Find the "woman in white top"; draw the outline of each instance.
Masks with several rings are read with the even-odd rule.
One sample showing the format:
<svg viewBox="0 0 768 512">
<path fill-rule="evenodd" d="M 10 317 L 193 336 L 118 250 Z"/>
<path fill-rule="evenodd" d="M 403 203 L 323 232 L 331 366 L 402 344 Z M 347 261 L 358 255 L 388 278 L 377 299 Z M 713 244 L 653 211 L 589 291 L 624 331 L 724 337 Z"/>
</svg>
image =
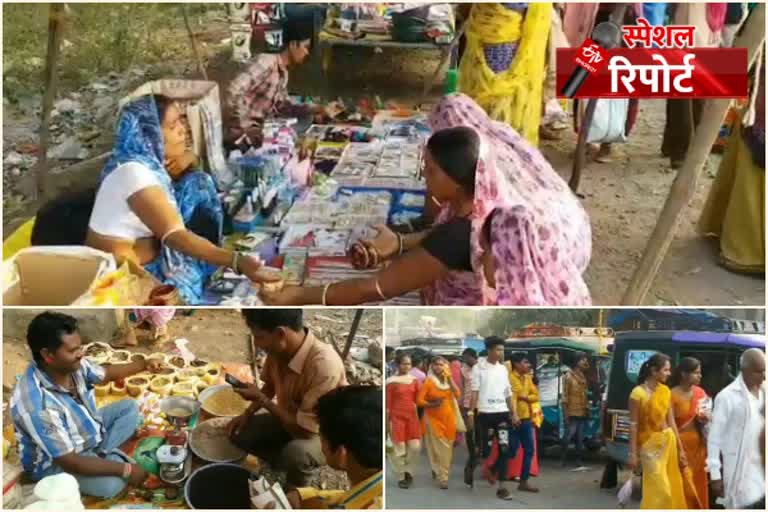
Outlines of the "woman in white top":
<svg viewBox="0 0 768 512">
<path fill-rule="evenodd" d="M 260 271 L 261 264 L 258 259 L 219 247 L 223 218 L 221 206 L 212 178 L 202 171 L 186 172 L 198 163 L 195 155 L 186 149 L 186 129 L 180 108 L 170 99 L 160 96 L 145 96 L 126 105 L 121 112 L 113 152 L 103 171 L 89 224 L 86 245 L 114 254 L 118 261 L 130 260 L 140 265 L 166 284 L 174 285 L 187 304 L 200 303 L 205 283 L 218 267 L 227 267 L 244 274 L 256 283 L 277 279 Z"/>
</svg>

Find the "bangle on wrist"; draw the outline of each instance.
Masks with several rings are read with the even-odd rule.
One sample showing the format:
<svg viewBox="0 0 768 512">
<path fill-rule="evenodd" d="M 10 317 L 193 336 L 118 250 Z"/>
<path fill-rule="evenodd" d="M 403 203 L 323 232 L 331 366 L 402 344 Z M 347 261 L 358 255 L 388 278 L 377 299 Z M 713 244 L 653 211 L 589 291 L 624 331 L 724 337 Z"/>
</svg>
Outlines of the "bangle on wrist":
<svg viewBox="0 0 768 512">
<path fill-rule="evenodd" d="M 127 463 L 125 463 L 123 468 L 122 477 L 124 480 L 128 480 L 133 472 L 133 468 L 131 464 Z"/>
<path fill-rule="evenodd" d="M 398 246 L 398 256 L 403 254 L 404 250 L 404 240 L 402 234 L 398 233 L 397 232 Z"/>
<path fill-rule="evenodd" d="M 239 269 L 239 261 L 240 253 L 237 251 L 233 251 L 231 268 L 236 274 L 240 274 L 241 273 Z"/>
<path fill-rule="evenodd" d="M 333 283 L 327 283 L 323 288 L 321 304 L 324 306 L 327 306 L 327 298 L 328 292 L 332 284 Z"/>
</svg>

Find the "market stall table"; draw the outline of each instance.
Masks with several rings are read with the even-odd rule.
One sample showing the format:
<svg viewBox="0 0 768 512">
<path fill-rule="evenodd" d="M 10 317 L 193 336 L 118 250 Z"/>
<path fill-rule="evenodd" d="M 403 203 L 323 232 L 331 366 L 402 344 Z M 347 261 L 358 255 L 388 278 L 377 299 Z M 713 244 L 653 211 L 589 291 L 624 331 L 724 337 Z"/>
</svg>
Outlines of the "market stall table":
<svg viewBox="0 0 768 512">
<path fill-rule="evenodd" d="M 421 176 L 424 145 L 429 132 L 423 114 L 381 110 L 370 127 L 347 125 L 312 125 L 302 136 L 301 144 L 313 147 L 312 169 L 297 169 L 299 164 L 295 157 L 298 138 L 285 130 L 286 120 L 269 121 L 265 126 L 267 144 L 236 161 L 243 187 L 229 194 L 224 204 L 243 204 L 232 216 L 232 232 L 224 244 L 257 255 L 282 275 L 284 285 L 319 286 L 347 279 L 370 277 L 377 269 L 356 270 L 347 256 L 348 250 L 358 239 L 376 236 L 370 227 L 379 224 L 406 225 L 422 215 L 425 200 L 424 183 Z M 242 276 L 223 270 L 214 275 L 203 301 L 210 304 L 246 305 L 259 303 L 257 290 Z M 420 305 L 419 291 L 386 301 L 389 305 Z M 312 186 L 306 186 L 309 175 L 313 175 Z"/>
<path fill-rule="evenodd" d="M 453 46 L 450 41 L 445 44 L 438 44 L 434 42 L 402 42 L 393 40 L 391 35 L 374 34 L 366 33 L 365 36 L 357 39 L 341 37 L 333 34 L 324 29 L 317 37 L 317 44 L 322 49 L 321 66 L 326 88 L 328 90 L 328 77 L 332 59 L 333 47 L 358 48 L 371 48 L 375 51 L 383 51 L 383 49 L 401 49 L 435 51 L 440 52 L 442 58 L 438 60 L 438 66 L 442 66 L 445 61 L 445 54 L 453 51 Z"/>
</svg>

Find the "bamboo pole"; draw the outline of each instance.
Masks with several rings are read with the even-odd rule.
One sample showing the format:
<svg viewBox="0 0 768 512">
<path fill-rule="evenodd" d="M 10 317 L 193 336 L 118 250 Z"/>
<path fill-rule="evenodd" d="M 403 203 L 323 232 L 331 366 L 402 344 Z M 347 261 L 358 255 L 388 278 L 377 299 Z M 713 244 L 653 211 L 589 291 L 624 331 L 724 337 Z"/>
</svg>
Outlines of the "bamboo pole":
<svg viewBox="0 0 768 512">
<path fill-rule="evenodd" d="M 346 361 L 352 346 L 352 344 L 356 336 L 363 313 L 363 309 L 356 309 L 355 314 L 344 348 L 342 355 L 341 353 L 342 360 Z"/>
<path fill-rule="evenodd" d="M 193 52 L 194 57 L 196 61 L 198 68 L 204 80 L 208 82 L 208 76 L 197 46 L 195 37 L 190 24 L 188 15 L 187 6 L 186 4 L 182 4 L 182 10 L 184 22 L 187 30 Z"/>
<path fill-rule="evenodd" d="M 583 169 L 586 163 L 586 152 L 588 132 L 594 118 L 597 103 L 597 99 L 589 99 L 583 112 L 583 116 L 579 116 L 577 145 L 575 151 L 571 177 L 569 180 L 569 186 L 574 193 L 577 194 Z M 610 21 L 618 25 L 622 25 L 628 8 L 628 4 L 616 4 L 609 17 Z"/>
<path fill-rule="evenodd" d="M 63 33 L 66 4 L 52 3 L 49 7 L 48 37 L 46 61 L 43 79 L 44 89 L 42 105 L 38 155 L 38 159 L 35 171 L 35 186 L 31 190 L 33 200 L 46 199 L 46 190 L 48 169 L 47 152 L 50 141 L 49 123 L 57 88 L 57 67 Z"/>
<path fill-rule="evenodd" d="M 685 208 L 690 202 L 695 192 L 698 179 L 710 153 L 730 104 L 730 99 L 708 101 L 704 107 L 701 120 L 696 130 L 683 165 L 675 179 L 653 232 L 621 302 L 622 305 L 640 305 L 647 294 L 671 244 Z M 765 4 L 759 4 L 752 13 L 746 22 L 741 35 L 735 42 L 734 47 L 748 48 L 748 66 L 752 65 L 765 39 Z"/>
</svg>

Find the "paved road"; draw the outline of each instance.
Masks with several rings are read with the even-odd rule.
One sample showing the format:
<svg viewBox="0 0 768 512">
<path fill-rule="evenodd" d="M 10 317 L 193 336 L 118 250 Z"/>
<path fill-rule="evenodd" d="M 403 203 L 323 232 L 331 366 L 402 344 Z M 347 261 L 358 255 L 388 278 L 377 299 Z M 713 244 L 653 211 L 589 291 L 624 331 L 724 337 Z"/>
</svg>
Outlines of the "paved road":
<svg viewBox="0 0 768 512">
<path fill-rule="evenodd" d="M 574 472 L 562 467 L 557 459 L 548 458 L 541 461 L 540 475 L 531 481 L 542 491 L 538 494 L 516 493 L 518 499 L 514 501 L 502 501 L 495 498 L 495 490 L 485 480 L 476 480 L 474 489 L 469 489 L 463 482 L 463 469 L 467 456 L 465 447 L 458 447 L 455 452 L 455 458 L 450 477 L 449 490 L 440 490 L 432 480 L 426 454 L 422 454 L 419 466 L 416 470 L 414 485 L 408 490 L 399 489 L 396 476 L 388 468 L 386 482 L 386 509 L 522 509 L 526 508 L 539 509 L 604 509 L 619 508 L 615 490 L 609 491 L 600 489 L 599 484 L 602 474 L 602 464 L 596 462 L 588 464 L 591 470 L 583 472 Z M 630 508 L 639 508 L 639 503 L 633 503 Z M 475 474 L 478 479 L 480 472 L 479 468 Z M 619 481 L 623 481 L 620 474 Z"/>
</svg>

